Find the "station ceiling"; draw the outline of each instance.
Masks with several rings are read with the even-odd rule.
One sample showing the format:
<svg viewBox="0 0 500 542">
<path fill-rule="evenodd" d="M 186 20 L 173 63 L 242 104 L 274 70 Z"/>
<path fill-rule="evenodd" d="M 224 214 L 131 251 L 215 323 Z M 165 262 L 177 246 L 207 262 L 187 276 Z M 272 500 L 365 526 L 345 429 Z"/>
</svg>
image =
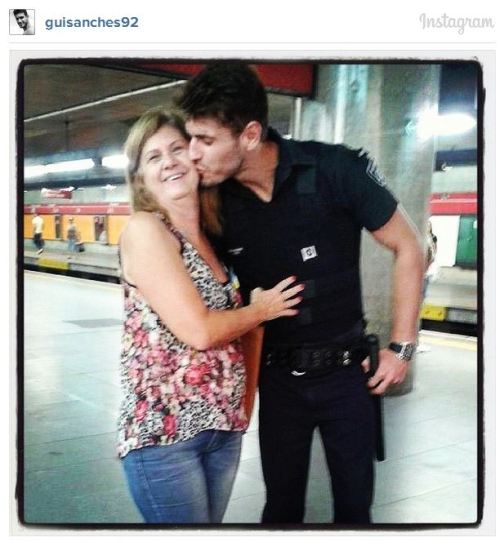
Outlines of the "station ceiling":
<svg viewBox="0 0 500 542">
<path fill-rule="evenodd" d="M 18 92 L 18 102 L 24 129 L 24 155 L 27 163 L 37 158 L 62 153 L 71 153 L 99 149 L 120 149 L 131 125 L 147 109 L 160 105 L 172 105 L 184 85 L 185 77 L 166 73 L 144 73 L 129 66 L 70 63 L 44 63 L 24 65 L 22 85 Z M 290 95 L 270 93 L 270 108 L 275 123 L 289 123 L 293 99 Z"/>
<path fill-rule="evenodd" d="M 194 65 L 146 64 L 142 61 L 128 62 L 88 59 L 66 61 L 57 59 L 51 61 L 29 62 L 21 66 L 17 98 L 25 164 L 29 165 L 39 162 L 41 158 L 90 152 L 105 154 L 119 153 L 133 122 L 147 109 L 160 105 L 172 105 L 193 69 Z M 281 93 L 272 91 L 292 80 L 296 69 L 295 83 L 306 81 L 312 86 L 313 70 L 311 63 L 292 65 L 268 64 L 259 65 L 264 71 L 260 74 L 268 79 L 271 124 L 277 127 L 289 125 L 293 109 L 293 96 L 300 95 L 300 86 L 281 89 Z M 443 103 L 453 104 L 454 97 L 461 96 L 468 103 L 472 103 L 473 95 L 467 89 L 475 90 L 473 85 L 461 86 L 461 81 L 475 81 L 470 73 L 466 77 L 452 69 L 447 77 L 452 83 L 441 87 L 443 97 L 449 88 L 450 97 Z M 458 148 L 468 148 L 474 146 L 468 141 L 459 142 Z M 42 181 L 36 179 L 26 179 L 26 184 L 34 185 Z M 456 139 L 451 144 L 446 143 L 445 149 L 458 147 Z M 117 174 L 101 172 L 102 178 Z"/>
</svg>

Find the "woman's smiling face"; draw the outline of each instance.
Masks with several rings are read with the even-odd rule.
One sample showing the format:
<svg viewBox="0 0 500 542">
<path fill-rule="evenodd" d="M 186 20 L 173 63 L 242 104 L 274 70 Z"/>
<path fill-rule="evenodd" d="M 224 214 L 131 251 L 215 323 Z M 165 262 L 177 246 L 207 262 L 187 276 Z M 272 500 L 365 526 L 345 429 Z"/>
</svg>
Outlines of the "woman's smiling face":
<svg viewBox="0 0 500 542">
<path fill-rule="evenodd" d="M 193 163 L 189 157 L 189 143 L 175 127 L 164 125 L 152 136 L 146 141 L 142 150 L 139 169 L 145 186 L 155 197 L 160 204 L 168 209 L 169 203 L 197 191 L 198 187 L 199 176 Z"/>
</svg>

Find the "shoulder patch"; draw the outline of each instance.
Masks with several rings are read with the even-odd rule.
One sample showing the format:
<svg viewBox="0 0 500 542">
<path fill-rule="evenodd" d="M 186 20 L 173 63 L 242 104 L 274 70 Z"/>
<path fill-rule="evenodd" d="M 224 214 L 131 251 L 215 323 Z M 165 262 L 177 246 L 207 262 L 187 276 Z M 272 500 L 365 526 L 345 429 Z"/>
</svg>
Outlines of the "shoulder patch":
<svg viewBox="0 0 500 542">
<path fill-rule="evenodd" d="M 359 153 L 359 157 L 364 157 L 367 161 L 366 173 L 368 177 L 369 177 L 382 187 L 385 187 L 387 184 L 385 178 L 378 169 L 373 159 L 369 155 L 366 151 L 361 150 Z"/>
</svg>

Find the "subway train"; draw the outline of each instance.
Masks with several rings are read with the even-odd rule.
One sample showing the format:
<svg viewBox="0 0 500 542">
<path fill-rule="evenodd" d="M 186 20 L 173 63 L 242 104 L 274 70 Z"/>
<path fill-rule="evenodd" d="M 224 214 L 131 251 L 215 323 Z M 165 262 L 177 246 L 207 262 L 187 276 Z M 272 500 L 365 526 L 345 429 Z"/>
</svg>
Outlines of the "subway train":
<svg viewBox="0 0 500 542">
<path fill-rule="evenodd" d="M 130 213 L 129 203 L 111 203 L 79 204 L 37 204 L 24 206 L 24 239 L 32 238 L 32 219 L 36 211 L 44 217 L 44 241 L 64 242 L 69 218 L 73 218 L 82 241 L 87 244 L 98 243 L 112 246 L 117 245 L 120 234 Z M 439 243 L 438 257 L 442 266 L 469 269 L 477 269 L 477 243 L 478 239 L 477 204 L 477 194 L 473 192 L 432 194 L 430 201 L 430 220 Z"/>
<path fill-rule="evenodd" d="M 438 250 L 437 257 L 442 266 L 451 267 L 455 266 L 464 269 L 477 269 L 478 226 L 477 193 L 473 192 L 461 192 L 459 193 L 444 193 L 432 194 L 429 207 L 430 219 L 434 233 L 438 239 Z"/>
<path fill-rule="evenodd" d="M 42 203 L 24 206 L 24 262 L 26 268 L 65 273 L 71 275 L 100 277 L 105 280 L 118 281 L 117 262 L 117 246 L 120 234 L 126 223 L 130 212 L 129 203 L 111 203 L 79 204 Z M 433 193 L 429 201 L 429 219 L 437 239 L 437 276 L 432 277 L 428 294 L 423 303 L 421 316 L 424 329 L 442 330 L 473 335 L 477 333 L 477 277 L 478 255 L 478 214 L 477 193 L 473 192 L 455 193 Z M 72 217 L 86 249 L 86 256 L 94 255 L 94 260 L 85 267 L 85 258 L 79 257 L 78 265 L 68 260 L 65 251 L 67 243 L 65 232 Z M 36 211 L 44 218 L 44 239 L 47 247 L 42 257 L 36 257 L 31 241 L 32 235 L 32 219 Z"/>
<path fill-rule="evenodd" d="M 32 219 L 36 211 L 44 218 L 44 228 L 43 237 L 45 241 L 52 241 L 51 246 L 57 249 L 57 242 L 61 242 L 61 249 L 65 242 L 69 219 L 72 217 L 82 242 L 86 244 L 99 243 L 105 245 L 117 245 L 120 234 L 130 214 L 130 207 L 128 203 L 65 204 L 51 204 L 24 205 L 24 239 L 32 238 Z"/>
<path fill-rule="evenodd" d="M 429 278 L 430 281 L 421 311 L 422 327 L 426 329 L 473 335 L 477 335 L 478 323 L 478 279 L 482 279 L 478 273 L 481 269 L 478 247 L 480 239 L 478 217 L 477 192 L 459 192 L 455 193 L 432 193 L 429 204 L 430 221 L 433 233 L 437 239 L 437 247 L 436 260 Z"/>
</svg>

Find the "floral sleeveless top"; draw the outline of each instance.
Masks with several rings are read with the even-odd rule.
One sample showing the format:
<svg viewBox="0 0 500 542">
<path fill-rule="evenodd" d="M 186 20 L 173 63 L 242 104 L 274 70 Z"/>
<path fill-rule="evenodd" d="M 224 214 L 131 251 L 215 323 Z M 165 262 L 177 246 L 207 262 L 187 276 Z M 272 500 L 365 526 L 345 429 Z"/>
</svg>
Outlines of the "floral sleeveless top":
<svg viewBox="0 0 500 542">
<path fill-rule="evenodd" d="M 130 284 L 122 277 L 125 310 L 121 357 L 121 385 L 124 395 L 120 410 L 118 434 L 118 455 L 123 458 L 129 451 L 149 445 L 167 445 L 190 439 L 200 432 L 209 429 L 243 431 L 248 425 L 244 410 L 245 371 L 240 340 L 234 341 L 202 351 L 197 350 L 179 340 L 162 322 L 135 286 Z M 221 284 L 193 246 L 174 228 L 167 225 L 181 243 L 181 254 L 187 270 L 207 307 L 213 310 L 222 310 L 236 307 L 241 304 L 240 294 L 231 283 Z"/>
</svg>

